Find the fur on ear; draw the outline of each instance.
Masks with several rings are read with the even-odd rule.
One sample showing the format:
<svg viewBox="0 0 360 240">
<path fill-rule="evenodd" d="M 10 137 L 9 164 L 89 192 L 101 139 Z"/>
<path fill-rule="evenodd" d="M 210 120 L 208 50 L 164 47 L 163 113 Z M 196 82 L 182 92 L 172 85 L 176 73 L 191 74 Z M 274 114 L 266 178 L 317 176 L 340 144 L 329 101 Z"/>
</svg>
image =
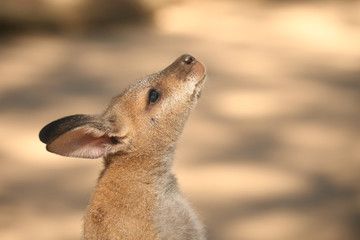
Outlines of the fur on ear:
<svg viewBox="0 0 360 240">
<path fill-rule="evenodd" d="M 120 143 L 115 138 L 108 135 L 111 129 L 105 126 L 104 122 L 96 116 L 84 115 L 72 115 L 52 122 L 44 127 L 40 132 L 39 136 L 41 141 L 47 144 L 46 148 L 49 151 L 60 155 L 72 157 L 89 158 L 96 158 L 103 157 L 106 153 L 110 151 L 113 146 Z"/>
</svg>

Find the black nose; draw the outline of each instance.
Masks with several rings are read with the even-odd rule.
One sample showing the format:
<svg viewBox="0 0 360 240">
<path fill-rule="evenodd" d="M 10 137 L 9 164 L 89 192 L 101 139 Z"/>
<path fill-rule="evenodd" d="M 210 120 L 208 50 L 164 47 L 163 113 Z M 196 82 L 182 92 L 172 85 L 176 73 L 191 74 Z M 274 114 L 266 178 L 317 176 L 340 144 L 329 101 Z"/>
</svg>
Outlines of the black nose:
<svg viewBox="0 0 360 240">
<path fill-rule="evenodd" d="M 184 56 L 183 60 L 185 64 L 189 64 L 188 65 L 193 63 L 193 61 L 194 63 L 196 59 L 192 56 L 190 55 L 184 55 Z"/>
</svg>

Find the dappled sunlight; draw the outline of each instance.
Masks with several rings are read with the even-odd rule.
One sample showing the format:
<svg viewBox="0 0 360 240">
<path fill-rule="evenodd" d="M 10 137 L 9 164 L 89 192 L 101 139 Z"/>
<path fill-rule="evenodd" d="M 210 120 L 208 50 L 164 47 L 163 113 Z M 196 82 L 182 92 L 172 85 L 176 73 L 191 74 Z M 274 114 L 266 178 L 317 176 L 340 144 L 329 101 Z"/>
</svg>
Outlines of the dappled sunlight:
<svg viewBox="0 0 360 240">
<path fill-rule="evenodd" d="M 197 167 L 190 170 L 187 168 L 178 168 L 177 172 L 183 176 L 179 181 L 181 186 L 185 189 L 187 195 L 197 201 L 212 203 L 220 203 L 232 198 L 239 199 L 239 201 L 248 201 L 252 199 L 271 199 L 275 197 L 297 194 L 303 194 L 310 190 L 312 184 L 300 175 L 297 175 L 268 166 L 264 166 L 257 164 L 242 163 L 237 165 L 236 168 L 232 165 L 223 165 L 215 164 L 202 167 Z"/>
<path fill-rule="evenodd" d="M 255 239 L 280 240 L 286 240 L 291 239 L 295 240 L 308 239 L 313 239 L 314 235 L 310 232 L 317 228 L 316 234 L 314 239 L 324 239 L 333 240 L 343 238 L 346 234 L 346 230 L 335 223 L 331 224 L 331 227 L 321 228 L 321 222 L 327 222 L 326 216 L 313 218 L 315 217 L 307 211 L 279 210 L 268 213 L 255 217 L 250 217 L 246 222 L 241 219 L 238 219 L 229 224 L 229 226 L 222 231 L 226 239 L 240 239 L 244 238 Z"/>
<path fill-rule="evenodd" d="M 349 144 L 348 139 L 348 131 L 341 129 L 336 129 L 330 126 L 326 126 L 320 123 L 318 124 L 298 124 L 294 124 L 290 126 L 284 126 L 280 133 L 279 133 L 284 140 L 288 146 L 298 146 L 310 149 L 327 150 L 325 149 L 333 150 L 337 148 L 344 149 Z"/>
<path fill-rule="evenodd" d="M 80 224 L 74 224 L 74 222 L 78 222 L 82 215 L 81 213 L 75 214 L 67 213 L 62 216 L 58 212 L 56 218 L 52 218 L 50 214 L 39 214 L 39 211 L 34 211 L 34 209 L 19 206 L 24 210 L 16 221 L 14 218 L 12 222 L 4 222 L 8 228 L 2 229 L 1 235 L 3 239 L 38 239 L 40 236 L 42 240 L 43 239 L 52 239 L 55 231 L 57 234 L 57 239 L 73 239 L 74 233 L 79 236 L 80 236 L 82 230 Z M 34 222 L 34 216 L 37 216 L 38 220 Z M 41 236 L 39 234 L 39 226 L 41 226 Z M 13 231 L 15 227 L 17 230 Z"/>
<path fill-rule="evenodd" d="M 340 3 L 323 2 L 307 3 L 297 3 L 279 7 L 262 8 L 257 1 L 211 1 L 204 3 L 204 1 L 191 1 L 191 3 L 185 3 L 162 9 L 155 14 L 155 19 L 159 28 L 165 32 L 172 34 L 185 34 L 214 41 L 219 41 L 232 44 L 241 44 L 250 43 L 254 44 L 279 46 L 280 43 L 286 51 L 290 47 L 300 48 L 306 51 L 325 52 L 340 54 L 348 53 L 353 54 L 355 49 L 359 53 L 360 47 L 357 40 L 360 36 L 359 32 L 355 31 L 356 25 L 347 24 L 343 19 L 347 17 L 353 21 L 359 21 L 359 3 L 355 1 L 346 6 Z M 346 16 L 349 10 L 352 10 L 352 16 Z M 195 23 L 192 19 L 196 19 Z M 265 37 L 267 41 L 263 41 Z"/>
<path fill-rule="evenodd" d="M 208 78 L 200 99 L 185 128 L 176 153 L 174 167 L 182 191 L 194 205 L 208 227 L 209 239 L 234 240 L 244 239 L 265 240 L 294 240 L 313 239 L 320 240 L 359 240 L 360 206 L 360 139 L 359 83 L 360 35 L 360 1 L 284 1 L 268 0 L 248 1 L 214 0 L 150 1 L 137 1 L 144 9 L 131 9 L 137 12 L 151 9 L 152 24 L 105 28 L 98 32 L 83 34 L 28 34 L 9 37 L 0 42 L 0 134 L 3 138 L 0 145 L 0 239 L 74 240 L 80 238 L 83 215 L 90 195 L 102 166 L 101 159 L 80 159 L 66 158 L 49 153 L 38 139 L 39 130 L 46 124 L 61 117 L 78 113 L 95 114 L 102 112 L 110 99 L 136 80 L 162 69 L 182 53 L 190 53 L 206 65 Z M 63 18 L 65 12 L 73 7 L 71 1 L 47 1 L 47 7 Z M 63 19 L 71 32 L 80 26 L 70 17 Z"/>
<path fill-rule="evenodd" d="M 2 92 L 8 91 L 19 86 L 30 85 L 38 81 L 39 79 L 45 71 L 56 68 L 59 60 L 66 54 L 66 47 L 57 39 L 49 37 L 44 38 L 44 37 L 34 39 L 26 36 L 24 39 L 20 39 L 15 41 L 11 48 L 4 48 L 0 56 L 0 71 L 2 75 L 2 78 L 7 80 L 1 82 L 1 88 Z M 41 51 L 39 50 L 39 46 L 41 46 Z M 33 66 L 42 66 L 40 67 L 35 67 Z"/>
<path fill-rule="evenodd" d="M 302 48 L 314 51 L 324 51 L 332 53 L 353 53 L 354 50 L 359 51 L 360 49 L 356 40 L 360 37 L 358 32 L 354 31 L 354 26 L 345 24 L 346 22 L 341 21 L 343 10 L 341 6 L 323 3 L 315 5 L 316 7 L 310 4 L 307 6 L 297 5 L 282 9 L 276 12 L 274 17 L 267 26 L 272 25 L 275 34 L 289 42 Z M 354 8 L 359 7 L 356 4 Z"/>
<path fill-rule="evenodd" d="M 228 118 L 257 118 L 272 117 L 280 115 L 284 115 L 293 109 L 291 105 L 284 106 L 284 100 L 286 99 L 281 99 L 283 96 L 267 91 L 261 91 L 241 90 L 239 91 L 234 91 L 224 92 L 218 95 L 215 107 L 215 111 L 224 116 Z"/>
</svg>

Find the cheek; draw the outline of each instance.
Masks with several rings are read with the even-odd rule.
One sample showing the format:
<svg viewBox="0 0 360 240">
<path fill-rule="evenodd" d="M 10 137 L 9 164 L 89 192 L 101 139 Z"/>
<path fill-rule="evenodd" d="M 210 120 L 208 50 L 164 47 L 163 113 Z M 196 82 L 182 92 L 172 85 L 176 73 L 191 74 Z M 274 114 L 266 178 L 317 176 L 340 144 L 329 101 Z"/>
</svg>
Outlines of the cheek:
<svg viewBox="0 0 360 240">
<path fill-rule="evenodd" d="M 160 109 L 161 114 L 171 113 L 180 113 L 190 107 L 191 109 L 191 96 L 193 92 L 195 87 L 195 83 L 191 81 L 188 81 L 180 86 L 175 87 L 168 92 L 166 97 L 163 100 L 161 104 L 161 111 Z"/>
</svg>

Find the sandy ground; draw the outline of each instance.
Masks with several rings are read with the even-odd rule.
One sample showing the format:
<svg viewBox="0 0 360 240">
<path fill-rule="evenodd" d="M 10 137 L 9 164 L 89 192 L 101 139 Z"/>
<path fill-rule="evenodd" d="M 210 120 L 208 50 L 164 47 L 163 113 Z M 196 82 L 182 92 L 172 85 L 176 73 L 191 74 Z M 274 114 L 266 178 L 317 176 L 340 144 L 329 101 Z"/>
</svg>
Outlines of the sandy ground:
<svg viewBox="0 0 360 240">
<path fill-rule="evenodd" d="M 85 37 L 55 36 L 28 36 L 1 43 L 0 52 L 0 165 L 0 240 L 38 239 L 71 240 L 80 238 L 82 219 L 88 200 L 102 165 L 100 160 L 70 159 L 48 153 L 38 139 L 38 131 L 47 123 L 60 117 L 77 113 L 98 113 L 104 108 L 111 97 L 119 93 L 132 82 L 165 67 L 182 53 L 190 53 L 206 64 L 208 71 L 208 82 L 199 104 L 189 120 L 178 147 L 175 168 L 182 190 L 196 208 L 208 227 L 210 239 L 233 240 L 354 240 L 360 238 L 360 109 L 360 1 L 342 1 L 298 3 L 271 5 L 247 1 L 187 1 L 168 6 L 156 12 L 154 27 L 125 29 L 102 35 Z"/>
</svg>

